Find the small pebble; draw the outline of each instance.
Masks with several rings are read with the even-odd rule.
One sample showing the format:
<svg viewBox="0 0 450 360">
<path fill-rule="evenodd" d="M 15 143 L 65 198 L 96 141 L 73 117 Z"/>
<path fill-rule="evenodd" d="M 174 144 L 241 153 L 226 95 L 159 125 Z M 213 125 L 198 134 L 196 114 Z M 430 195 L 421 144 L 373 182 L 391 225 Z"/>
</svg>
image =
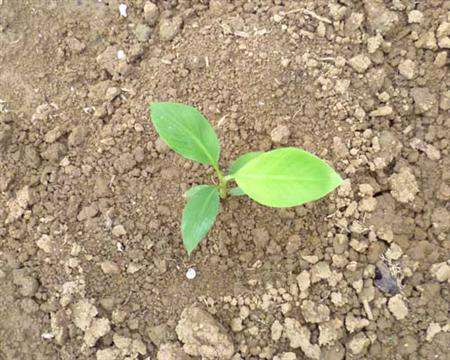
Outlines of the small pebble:
<svg viewBox="0 0 450 360">
<path fill-rule="evenodd" d="M 127 17 L 127 5 L 125 4 L 120 4 L 119 6 L 119 10 L 120 16 L 125 17 Z"/>
<path fill-rule="evenodd" d="M 118 50 L 117 53 L 117 59 L 122 60 L 124 60 L 126 57 L 125 52 L 122 50 Z"/>
<path fill-rule="evenodd" d="M 186 273 L 186 275 L 187 279 L 192 280 L 196 277 L 196 270 L 193 268 L 189 268 Z"/>
</svg>

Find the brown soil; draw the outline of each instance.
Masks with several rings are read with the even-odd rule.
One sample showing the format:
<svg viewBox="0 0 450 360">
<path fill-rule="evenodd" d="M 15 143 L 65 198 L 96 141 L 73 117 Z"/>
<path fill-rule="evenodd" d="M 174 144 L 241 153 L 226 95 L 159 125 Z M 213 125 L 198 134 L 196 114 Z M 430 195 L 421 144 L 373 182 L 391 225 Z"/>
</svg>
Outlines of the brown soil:
<svg viewBox="0 0 450 360">
<path fill-rule="evenodd" d="M 449 298 L 450 248 L 450 137 L 448 55 L 450 40 L 450 2 L 441 0 L 415 1 L 235 0 L 159 0 L 157 14 L 145 0 L 126 0 L 128 17 L 119 17 L 119 0 L 0 1 L 0 359 L 157 359 L 187 359 L 203 353 L 198 344 L 190 348 L 176 326 L 184 309 L 195 304 L 215 316 L 195 315 L 223 335 L 218 359 L 227 358 L 227 345 L 236 359 L 448 359 L 450 352 Z M 322 201 L 291 209 L 270 209 L 238 197 L 224 201 L 214 229 L 189 259 L 183 248 L 179 231 L 184 191 L 192 185 L 210 181 L 212 173 L 170 151 L 158 140 L 149 120 L 147 106 L 151 101 L 174 101 L 196 105 L 212 121 L 221 139 L 223 167 L 241 153 L 287 145 L 301 147 L 326 159 L 347 179 L 344 185 Z M 197 278 L 189 281 L 184 274 L 189 267 L 197 269 Z M 117 59 L 121 49 L 127 58 Z"/>
</svg>

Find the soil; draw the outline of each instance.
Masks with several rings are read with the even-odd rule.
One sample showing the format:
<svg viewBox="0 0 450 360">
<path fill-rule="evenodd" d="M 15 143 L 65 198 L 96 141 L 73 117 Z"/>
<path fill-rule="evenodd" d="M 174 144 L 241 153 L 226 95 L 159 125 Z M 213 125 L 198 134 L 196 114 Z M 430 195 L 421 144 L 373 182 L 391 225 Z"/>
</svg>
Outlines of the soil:
<svg viewBox="0 0 450 360">
<path fill-rule="evenodd" d="M 442 0 L 415 1 L 401 0 L 326 1 L 322 0 L 196 0 L 124 1 L 119 12 L 119 0 L 1 0 L 0 13 L 0 359 L 358 359 L 449 359 L 450 350 L 449 298 L 450 255 L 450 94 L 449 90 L 450 2 Z M 347 181 L 326 199 L 292 209 L 269 209 L 242 197 L 224 200 L 217 223 L 198 249 L 189 258 L 181 244 L 180 223 L 184 192 L 192 185 L 210 181 L 212 172 L 169 151 L 152 129 L 147 108 L 152 101 L 173 101 L 196 105 L 213 123 L 221 139 L 223 167 L 242 152 L 297 145 L 326 159 Z M 192 266 L 198 275 L 190 281 L 185 274 Z"/>
</svg>

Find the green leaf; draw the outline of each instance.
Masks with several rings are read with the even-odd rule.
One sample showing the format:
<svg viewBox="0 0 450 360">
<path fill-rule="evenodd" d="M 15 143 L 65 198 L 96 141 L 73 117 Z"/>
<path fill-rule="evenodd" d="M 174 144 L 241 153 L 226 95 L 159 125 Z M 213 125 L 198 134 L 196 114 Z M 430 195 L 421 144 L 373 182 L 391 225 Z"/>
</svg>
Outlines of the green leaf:
<svg viewBox="0 0 450 360">
<path fill-rule="evenodd" d="M 228 193 L 232 196 L 239 196 L 246 195 L 244 191 L 240 188 L 239 187 L 235 187 L 230 189 L 229 188 Z"/>
<path fill-rule="evenodd" d="M 208 120 L 194 107 L 176 103 L 163 103 L 154 103 L 150 105 L 150 109 L 152 122 L 158 134 L 168 145 L 172 149 L 183 156 L 187 158 L 204 164 L 217 165 L 220 153 L 220 145 L 216 134 Z"/>
<path fill-rule="evenodd" d="M 276 207 L 288 207 L 300 205 L 304 203 L 319 199 L 334 189 L 342 183 L 341 177 L 325 162 L 312 154 L 300 149 L 291 147 L 277 149 L 267 152 L 250 161 L 235 174 L 234 179 L 240 188 L 251 198 L 257 202 L 267 206 Z"/>
<path fill-rule="evenodd" d="M 183 243 L 189 255 L 194 249 L 195 249 L 200 241 L 208 232 L 214 223 L 219 209 L 219 194 L 216 187 L 211 185 L 201 185 L 190 188 L 187 202 L 183 211 L 181 228 L 182 230 Z"/>
<path fill-rule="evenodd" d="M 257 157 L 263 153 L 262 151 L 258 151 L 256 152 L 249 152 L 238 157 L 231 165 L 229 169 L 229 173 L 230 175 L 234 174 L 248 162 L 253 159 Z"/>
</svg>

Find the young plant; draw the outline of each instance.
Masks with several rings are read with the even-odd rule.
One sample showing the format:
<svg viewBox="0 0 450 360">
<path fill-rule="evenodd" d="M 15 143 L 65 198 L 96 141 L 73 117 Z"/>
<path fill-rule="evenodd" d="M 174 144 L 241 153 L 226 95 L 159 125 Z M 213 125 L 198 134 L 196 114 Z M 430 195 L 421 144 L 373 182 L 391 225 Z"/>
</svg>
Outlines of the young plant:
<svg viewBox="0 0 450 360">
<path fill-rule="evenodd" d="M 219 167 L 220 145 L 216 134 L 209 122 L 200 112 L 191 106 L 175 103 L 154 103 L 150 105 L 151 119 L 156 131 L 171 149 L 188 159 L 209 165 L 214 169 L 217 177 L 217 183 L 209 185 L 198 185 L 191 188 L 185 194 L 187 202 L 183 211 L 181 228 L 183 243 L 189 255 L 214 224 L 219 208 L 220 198 L 224 199 L 229 195 L 235 196 L 246 195 L 258 203 L 272 207 L 292 207 L 322 198 L 342 183 L 341 177 L 325 162 L 312 154 L 301 149 L 292 147 L 280 148 L 265 152 L 250 152 L 240 156 L 231 164 L 225 176 Z M 228 188 L 231 181 L 236 183 L 237 187 Z"/>
</svg>

